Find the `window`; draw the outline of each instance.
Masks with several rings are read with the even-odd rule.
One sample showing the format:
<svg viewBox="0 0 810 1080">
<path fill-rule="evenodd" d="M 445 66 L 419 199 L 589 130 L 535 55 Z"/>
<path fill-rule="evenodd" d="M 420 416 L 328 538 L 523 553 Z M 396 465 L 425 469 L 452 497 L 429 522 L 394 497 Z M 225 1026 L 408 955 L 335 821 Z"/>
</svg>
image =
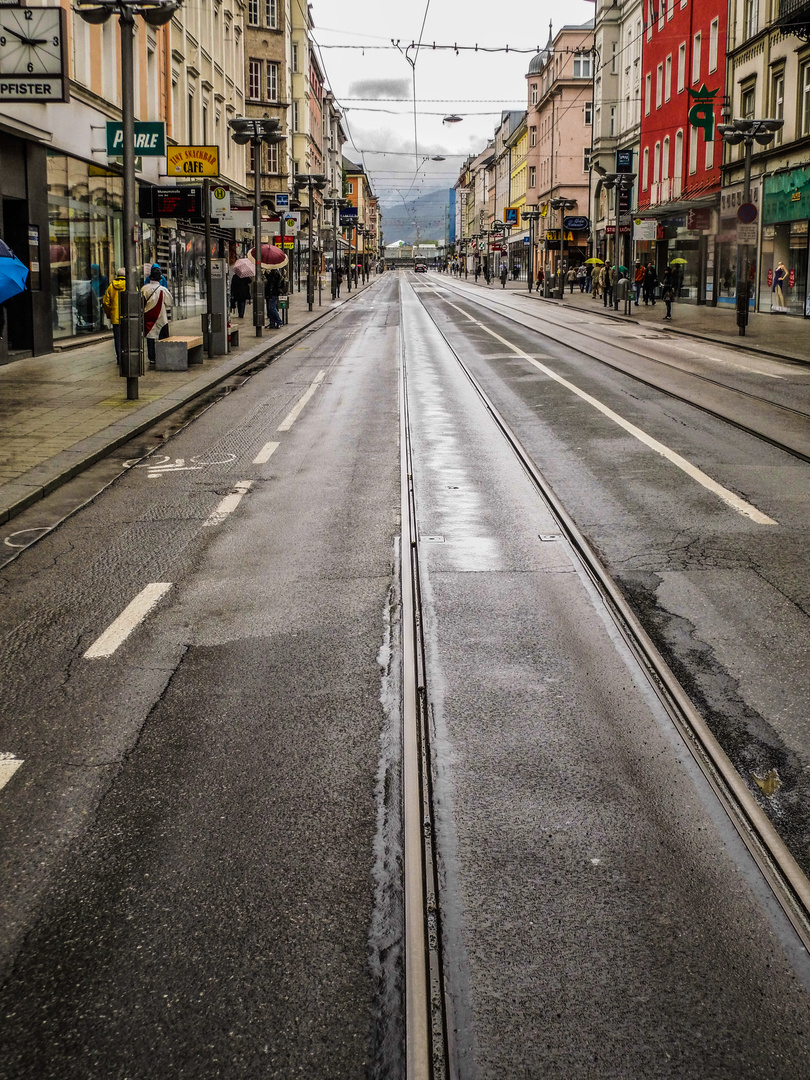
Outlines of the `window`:
<svg viewBox="0 0 810 1080">
<path fill-rule="evenodd" d="M 618 43 L 613 41 L 612 45 L 611 60 L 611 74 L 617 74 L 618 50 Z"/>
<path fill-rule="evenodd" d="M 690 175 L 695 174 L 697 169 L 698 131 L 696 127 L 691 127 L 690 130 L 689 168 Z"/>
<path fill-rule="evenodd" d="M 666 13 L 666 0 L 658 0 L 659 7 L 658 16 L 658 27 L 659 33 L 663 32 Z"/>
<path fill-rule="evenodd" d="M 800 104 L 801 122 L 801 132 L 802 136 L 810 134 L 810 61 L 802 65 L 800 73 L 800 88 L 801 100 Z"/>
<path fill-rule="evenodd" d="M 668 135 L 663 141 L 661 168 L 661 177 L 662 181 L 666 181 L 669 177 L 670 165 L 670 139 Z"/>
<path fill-rule="evenodd" d="M 651 110 L 651 74 L 647 73 L 645 77 L 645 115 L 649 115 Z"/>
<path fill-rule="evenodd" d="M 529 143 L 531 147 L 537 146 L 537 127 L 533 126 L 529 128 L 530 136 Z"/>
<path fill-rule="evenodd" d="M 261 96 L 261 60 L 250 60 L 248 70 L 248 98 L 258 100 Z"/>
<path fill-rule="evenodd" d="M 667 55 L 665 63 L 664 90 L 664 100 L 669 101 L 671 97 L 672 65 L 672 55 Z"/>
<path fill-rule="evenodd" d="M 663 97 L 663 64 L 658 64 L 656 72 L 656 108 L 661 108 Z"/>
<path fill-rule="evenodd" d="M 299 71 L 299 65 L 298 61 L 299 57 L 299 49 L 297 43 L 292 43 L 291 56 L 291 61 L 292 71 L 296 73 Z"/>
<path fill-rule="evenodd" d="M 645 147 L 643 154 L 642 179 L 642 189 L 646 191 L 649 185 L 649 147 Z"/>
<path fill-rule="evenodd" d="M 259 0 L 248 0 L 248 24 L 253 25 L 259 25 Z"/>
<path fill-rule="evenodd" d="M 706 140 L 705 147 L 705 168 L 708 170 L 712 169 L 714 156 L 714 140 Z"/>
<path fill-rule="evenodd" d="M 266 67 L 266 96 L 268 101 L 274 102 L 278 100 L 278 83 L 279 65 L 275 62 L 268 61 Z"/>
<path fill-rule="evenodd" d="M 533 189 L 536 185 L 536 166 L 530 166 L 528 171 L 529 173 L 529 187 Z"/>
<path fill-rule="evenodd" d="M 279 173 L 279 149 L 278 144 L 271 144 L 267 146 L 267 169 L 269 173 Z"/>
<path fill-rule="evenodd" d="M 685 87 L 686 48 L 686 43 L 684 42 L 679 45 L 678 54 L 677 83 L 677 88 L 678 92 L 682 92 Z"/>
<path fill-rule="evenodd" d="M 187 114 L 188 128 L 188 138 L 190 146 L 194 144 L 194 125 L 193 121 L 194 107 L 194 95 L 190 92 L 187 99 L 188 116 Z"/>
<path fill-rule="evenodd" d="M 756 87 L 753 82 L 746 85 L 741 88 L 740 108 L 741 117 L 747 119 L 753 119 L 755 114 L 755 109 Z"/>
<path fill-rule="evenodd" d="M 584 107 L 584 123 L 587 125 L 592 125 L 593 121 L 593 102 L 587 102 Z"/>
<path fill-rule="evenodd" d="M 693 84 L 698 83 L 700 79 L 701 57 L 701 34 L 697 33 L 694 37 L 693 45 L 692 64 L 692 71 L 691 80 Z"/>
<path fill-rule="evenodd" d="M 265 21 L 268 28 L 277 29 L 277 0 L 265 0 Z"/>
<path fill-rule="evenodd" d="M 588 55 L 579 54 L 574 56 L 573 75 L 574 78 L 589 78 L 592 76 L 591 63 L 591 57 Z"/>
<path fill-rule="evenodd" d="M 673 197 L 679 197 L 681 193 L 681 185 L 683 158 L 683 131 L 679 130 L 676 134 L 675 143 L 675 153 L 673 163 Z"/>
<path fill-rule="evenodd" d="M 653 184 L 658 184 L 660 180 L 660 162 L 661 146 L 660 142 L 656 142 L 654 149 L 653 180 Z"/>
<path fill-rule="evenodd" d="M 298 132 L 300 130 L 299 125 L 299 101 L 293 101 L 292 106 L 292 128 L 294 132 Z"/>
<path fill-rule="evenodd" d="M 775 119 L 784 119 L 784 88 L 785 82 L 784 69 L 772 74 L 771 106 L 768 114 Z M 774 133 L 774 145 L 780 145 L 782 141 L 782 129 Z"/>
<path fill-rule="evenodd" d="M 349 194 L 353 194 L 354 192 L 354 183 L 351 181 L 347 183 L 347 193 Z"/>
<path fill-rule="evenodd" d="M 531 104 L 537 104 L 538 98 L 538 86 L 535 82 L 535 84 L 531 84 Z"/>
<path fill-rule="evenodd" d="M 718 64 L 718 49 L 719 27 L 719 20 L 715 17 L 710 26 L 710 37 L 709 48 L 708 69 L 710 73 L 716 71 Z"/>
<path fill-rule="evenodd" d="M 202 144 L 207 145 L 208 127 L 208 106 L 204 103 L 202 107 Z"/>
<path fill-rule="evenodd" d="M 744 0 L 743 7 L 743 34 L 744 38 L 752 37 L 755 33 L 757 28 L 757 0 Z"/>
<path fill-rule="evenodd" d="M 616 106 L 611 106 L 609 110 L 609 130 L 608 134 L 611 138 L 616 135 Z"/>
<path fill-rule="evenodd" d="M 592 152 L 590 148 L 585 148 L 583 151 L 583 171 L 586 172 L 591 168 L 591 152 Z"/>
</svg>

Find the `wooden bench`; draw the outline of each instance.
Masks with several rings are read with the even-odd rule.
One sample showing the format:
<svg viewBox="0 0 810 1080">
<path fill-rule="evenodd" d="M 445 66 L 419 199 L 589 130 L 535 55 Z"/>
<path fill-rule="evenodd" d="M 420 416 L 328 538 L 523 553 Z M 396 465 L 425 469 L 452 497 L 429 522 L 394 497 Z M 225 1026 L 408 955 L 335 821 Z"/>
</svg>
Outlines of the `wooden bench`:
<svg viewBox="0 0 810 1080">
<path fill-rule="evenodd" d="M 175 336 L 155 341 L 155 371 L 179 371 L 188 369 L 189 364 L 203 364 L 203 338 L 201 334 L 190 336 Z"/>
</svg>

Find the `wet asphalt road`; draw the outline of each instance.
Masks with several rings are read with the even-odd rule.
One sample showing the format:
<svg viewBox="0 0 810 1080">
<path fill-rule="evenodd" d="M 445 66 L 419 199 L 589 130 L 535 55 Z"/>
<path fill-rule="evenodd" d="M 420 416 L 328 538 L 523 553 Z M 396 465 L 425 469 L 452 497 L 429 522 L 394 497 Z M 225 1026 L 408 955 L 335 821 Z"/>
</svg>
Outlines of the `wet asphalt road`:
<svg viewBox="0 0 810 1080">
<path fill-rule="evenodd" d="M 570 350 L 495 319 L 498 331 L 668 441 L 779 521 L 771 531 L 744 520 L 435 296 L 436 279 L 389 275 L 201 418 L 1 573 L 0 751 L 25 760 L 0 795 L 1 1076 L 11 1078 L 402 1076 L 396 560 L 399 507 L 397 369 L 401 322 L 411 390 L 418 514 L 426 572 L 447 983 L 458 1077 L 793 1077 L 810 1073 L 810 972 L 807 959 L 567 550 L 535 493 L 486 418 L 417 299 L 416 289 L 470 362 L 709 712 L 727 726 L 742 763 L 764 771 L 776 761 L 786 785 L 764 803 L 797 848 L 805 844 L 803 768 L 809 759 L 805 712 L 807 575 L 798 546 L 806 531 L 807 467 L 690 409 L 575 358 Z M 148 582 L 172 583 L 162 602 L 110 658 L 88 661 L 84 652 Z M 223 498 L 250 481 L 236 509 L 207 525 Z M 310 389 L 313 393 L 287 431 L 282 422 Z M 279 444 L 265 463 L 253 462 L 269 439 Z"/>
</svg>

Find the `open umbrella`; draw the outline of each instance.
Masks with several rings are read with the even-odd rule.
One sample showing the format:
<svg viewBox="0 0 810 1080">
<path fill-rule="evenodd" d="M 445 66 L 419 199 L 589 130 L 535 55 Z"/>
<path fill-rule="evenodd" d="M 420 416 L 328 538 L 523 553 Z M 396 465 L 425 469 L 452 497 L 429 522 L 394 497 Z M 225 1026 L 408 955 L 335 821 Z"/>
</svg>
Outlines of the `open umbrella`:
<svg viewBox="0 0 810 1080">
<path fill-rule="evenodd" d="M 15 256 L 13 252 L 4 242 L 0 240 L 0 304 L 25 290 L 25 285 L 29 272 L 28 268 Z"/>
<path fill-rule="evenodd" d="M 244 278 L 255 277 L 255 262 L 247 258 L 240 258 L 233 264 L 232 271 L 235 276 Z"/>
<path fill-rule="evenodd" d="M 283 269 L 288 263 L 288 257 L 281 249 L 275 246 L 267 244 L 262 244 L 261 249 L 261 267 L 264 269 Z M 255 260 L 254 248 L 247 254 L 250 259 Z"/>
<path fill-rule="evenodd" d="M 680 258 L 676 258 L 671 260 L 671 265 L 676 265 L 681 264 L 685 265 L 688 260 Z"/>
<path fill-rule="evenodd" d="M 585 264 L 600 265 L 604 265 L 603 260 L 594 257 L 585 260 Z"/>
</svg>

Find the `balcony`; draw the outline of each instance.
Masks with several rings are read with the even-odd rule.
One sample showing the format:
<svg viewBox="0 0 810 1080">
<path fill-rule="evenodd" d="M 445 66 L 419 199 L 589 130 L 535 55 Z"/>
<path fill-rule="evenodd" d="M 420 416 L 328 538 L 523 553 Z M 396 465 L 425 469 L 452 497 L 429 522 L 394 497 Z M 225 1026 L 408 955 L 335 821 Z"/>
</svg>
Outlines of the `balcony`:
<svg viewBox="0 0 810 1080">
<path fill-rule="evenodd" d="M 778 0 L 778 13 L 773 25 L 785 32 L 799 37 L 807 41 L 810 37 L 810 0 Z"/>
</svg>

